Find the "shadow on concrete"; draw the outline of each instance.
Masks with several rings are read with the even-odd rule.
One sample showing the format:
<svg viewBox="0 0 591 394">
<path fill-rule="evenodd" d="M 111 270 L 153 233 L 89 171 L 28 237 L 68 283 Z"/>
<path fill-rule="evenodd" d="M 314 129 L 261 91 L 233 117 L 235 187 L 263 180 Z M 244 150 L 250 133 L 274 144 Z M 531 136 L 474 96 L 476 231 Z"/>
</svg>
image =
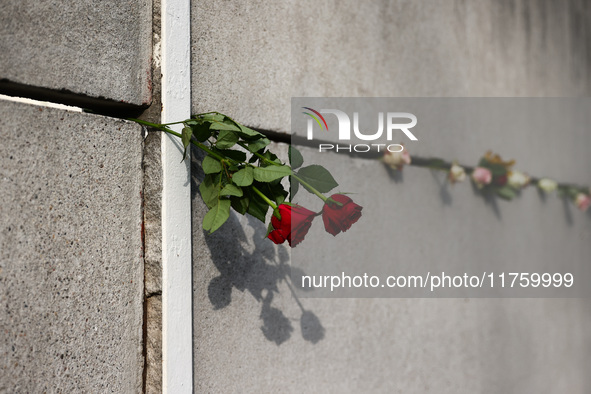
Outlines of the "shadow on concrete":
<svg viewBox="0 0 591 394">
<path fill-rule="evenodd" d="M 404 181 L 403 170 L 397 170 L 392 168 L 388 166 L 384 166 L 390 179 L 391 179 L 396 183 L 401 183 Z"/>
<path fill-rule="evenodd" d="M 449 190 L 450 184 L 446 176 L 441 178 L 441 171 L 434 170 L 430 170 L 431 175 L 439 187 L 439 196 L 441 200 L 444 205 L 451 205 L 453 199 L 451 194 Z"/>
<path fill-rule="evenodd" d="M 281 289 L 288 288 L 291 297 L 301 310 L 299 321 L 303 339 L 314 344 L 325 338 L 325 330 L 317 316 L 311 311 L 305 309 L 295 293 L 290 278 L 291 272 L 289 250 L 285 247 L 276 247 L 271 241 L 266 239 L 266 225 L 247 214 L 247 226 L 240 222 L 237 214 L 232 213 L 227 222 L 213 234 L 209 234 L 204 231 L 203 237 L 210 253 L 211 260 L 220 274 L 212 279 L 208 286 L 208 298 L 215 310 L 223 309 L 231 304 L 233 291 L 247 292 L 261 304 L 260 318 L 262 322 L 261 331 L 266 339 L 280 345 L 290 339 L 294 330 L 291 319 L 273 302 L 279 295 Z M 200 158 L 193 158 L 192 181 L 193 201 L 201 203 L 197 190 L 203 176 L 199 164 Z M 250 227 L 254 232 L 251 237 L 247 237 L 245 230 Z M 287 299 L 290 295 L 284 293 L 281 298 Z M 302 276 L 303 272 L 294 272 L 298 276 Z"/>
</svg>

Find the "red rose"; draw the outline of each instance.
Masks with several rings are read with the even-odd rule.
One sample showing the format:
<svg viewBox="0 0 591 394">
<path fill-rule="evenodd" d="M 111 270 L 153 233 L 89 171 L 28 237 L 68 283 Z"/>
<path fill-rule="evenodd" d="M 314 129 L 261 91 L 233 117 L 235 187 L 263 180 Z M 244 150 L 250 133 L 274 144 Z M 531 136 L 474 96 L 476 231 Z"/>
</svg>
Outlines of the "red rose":
<svg viewBox="0 0 591 394">
<path fill-rule="evenodd" d="M 277 207 L 282 218 L 280 219 L 273 215 L 271 221 L 274 230 L 269 233 L 268 238 L 278 245 L 288 240 L 290 246 L 294 247 L 302 241 L 307 233 L 316 214 L 316 213 L 298 205 L 292 205 L 282 204 Z"/>
<path fill-rule="evenodd" d="M 322 213 L 322 215 L 326 231 L 335 236 L 342 231 L 347 231 L 361 216 L 362 207 L 355 203 L 348 197 L 346 195 L 338 194 L 334 194 L 329 198 L 341 204 L 340 206 L 328 200 L 324 206 Z"/>
<path fill-rule="evenodd" d="M 502 175 L 494 176 L 493 179 L 493 183 L 498 186 L 503 186 L 507 184 L 508 178 L 506 174 Z"/>
</svg>

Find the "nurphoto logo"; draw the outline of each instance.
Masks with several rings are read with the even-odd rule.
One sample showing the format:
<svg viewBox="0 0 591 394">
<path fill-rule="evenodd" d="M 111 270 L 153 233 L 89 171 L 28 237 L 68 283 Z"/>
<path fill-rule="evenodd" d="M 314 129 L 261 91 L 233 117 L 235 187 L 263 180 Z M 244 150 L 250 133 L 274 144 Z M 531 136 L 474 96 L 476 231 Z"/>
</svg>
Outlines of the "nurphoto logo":
<svg viewBox="0 0 591 394">
<path fill-rule="evenodd" d="M 338 123 L 338 137 L 339 141 L 351 141 L 351 129 L 356 138 L 363 141 L 378 141 L 386 130 L 386 141 L 391 142 L 393 138 L 398 138 L 400 130 L 407 138 L 413 141 L 417 141 L 419 139 L 409 130 L 417 125 L 417 118 L 413 113 L 399 112 L 387 112 L 384 117 L 384 112 L 377 113 L 378 123 L 377 131 L 360 130 L 359 121 L 359 112 L 353 112 L 353 127 L 351 127 L 351 119 L 349 115 L 343 111 L 335 109 L 320 109 L 319 111 L 309 107 L 301 107 L 307 111 L 302 112 L 309 117 L 307 124 L 307 140 L 313 140 L 315 124 L 322 132 L 329 132 L 329 128 L 326 120 L 323 115 L 330 114 L 335 115 Z M 391 152 L 400 152 L 405 148 L 400 144 L 373 143 L 369 144 L 347 144 L 349 145 L 326 143 L 319 143 L 319 152 L 324 152 L 332 150 L 339 151 L 369 152 L 374 147 L 379 153 L 384 148 Z"/>
</svg>

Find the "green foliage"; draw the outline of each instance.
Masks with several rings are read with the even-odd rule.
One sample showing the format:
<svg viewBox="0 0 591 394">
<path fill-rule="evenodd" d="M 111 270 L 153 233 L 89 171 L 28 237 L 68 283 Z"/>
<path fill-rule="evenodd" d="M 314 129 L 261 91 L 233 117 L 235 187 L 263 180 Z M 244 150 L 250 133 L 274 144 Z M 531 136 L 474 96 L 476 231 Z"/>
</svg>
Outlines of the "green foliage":
<svg viewBox="0 0 591 394">
<path fill-rule="evenodd" d="M 290 145 L 288 149 L 288 156 L 291 168 L 294 170 L 297 169 L 303 165 L 304 160 L 302 154 L 294 147 Z"/>
<path fill-rule="evenodd" d="M 238 186 L 249 186 L 253 183 L 254 177 L 254 172 L 253 167 L 247 166 L 233 174 L 232 182 Z"/>
<path fill-rule="evenodd" d="M 211 233 L 217 230 L 229 217 L 230 213 L 231 201 L 227 199 L 220 199 L 217 204 L 208 211 L 203 220 L 203 228 Z"/>
<path fill-rule="evenodd" d="M 254 168 L 254 179 L 260 182 L 271 182 L 277 179 L 279 179 L 292 174 L 292 171 L 290 167 L 283 165 L 278 166 L 274 165 L 271 165 L 267 167 L 258 167 Z"/>
<path fill-rule="evenodd" d="M 301 182 L 309 190 L 316 187 L 321 192 L 328 191 L 338 185 L 327 170 L 320 166 L 310 166 L 300 169 L 300 182 L 293 176 L 292 168 L 299 169 L 304 161 L 300 152 L 293 147 L 289 147 L 289 161 L 292 167 L 286 165 L 273 153 L 267 149 L 271 141 L 263 134 L 236 122 L 228 116 L 215 112 L 193 115 L 190 119 L 170 124 L 184 124 L 181 133 L 175 132 L 166 125 L 150 124 L 144 121 L 137 121 L 143 124 L 153 126 L 170 134 L 180 137 L 184 148 L 183 161 L 191 144 L 203 150 L 206 154 L 201 164 L 205 176 L 199 187 L 199 191 L 205 204 L 209 209 L 203 220 L 203 230 L 214 232 L 227 221 L 230 215 L 230 207 L 240 214 L 248 213 L 264 223 L 270 206 L 275 210 L 279 204 L 290 204 L 285 201 L 289 193 L 285 189 L 281 180 L 287 176 L 291 178 L 291 197 L 293 198 Z"/>
<path fill-rule="evenodd" d="M 221 162 L 214 158 L 210 155 L 207 155 L 203 160 L 202 164 L 202 168 L 205 174 L 211 174 L 218 173 L 222 171 L 222 166 Z"/>
<path fill-rule="evenodd" d="M 297 176 L 303 180 L 307 184 L 301 184 L 309 191 L 311 191 L 309 186 L 315 188 L 318 192 L 322 193 L 326 193 L 338 186 L 338 184 L 327 169 L 319 165 L 310 165 L 302 168 L 297 172 Z"/>
<path fill-rule="evenodd" d="M 229 130 L 221 130 L 217 136 L 216 147 L 220 149 L 227 149 L 232 147 L 238 142 L 239 138 L 237 134 L 233 131 Z"/>
<path fill-rule="evenodd" d="M 184 147 L 183 156 L 182 160 L 184 160 L 186 156 L 187 151 L 193 132 L 191 128 L 189 127 L 184 127 L 182 130 L 182 134 L 181 139 Z"/>
<path fill-rule="evenodd" d="M 517 191 L 509 185 L 507 185 L 500 187 L 496 188 L 496 192 L 498 196 L 504 199 L 509 200 L 510 200 L 516 197 Z"/>
</svg>

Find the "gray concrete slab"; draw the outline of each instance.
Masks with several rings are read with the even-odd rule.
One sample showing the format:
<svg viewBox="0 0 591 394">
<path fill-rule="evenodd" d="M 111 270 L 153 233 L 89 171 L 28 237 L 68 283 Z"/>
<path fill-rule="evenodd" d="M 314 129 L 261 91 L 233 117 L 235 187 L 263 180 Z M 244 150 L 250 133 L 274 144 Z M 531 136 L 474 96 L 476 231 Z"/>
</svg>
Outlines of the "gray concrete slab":
<svg viewBox="0 0 591 394">
<path fill-rule="evenodd" d="M 536 191 L 528 188 L 516 202 L 496 201 L 497 207 L 476 194 L 469 183 L 443 188 L 444 176 L 418 167 L 405 167 L 402 180 L 393 180 L 380 162 L 300 149 L 307 161 L 327 166 L 341 183 L 340 189 L 355 192 L 353 199 L 364 207 L 362 218 L 346 233 L 334 238 L 325 232 L 318 218 L 304 241 L 291 251 L 265 239 L 266 227 L 258 220 L 234 214 L 214 235 L 203 234 L 200 224 L 205 208 L 198 194 L 193 201 L 194 276 L 195 390 L 199 392 L 379 392 L 488 393 L 515 392 L 586 392 L 591 385 L 587 369 L 590 343 L 591 309 L 586 299 L 314 299 L 295 297 L 289 275 L 297 249 L 325 250 L 313 262 L 320 264 L 362 250 L 364 261 L 382 261 L 390 268 L 403 261 L 435 261 L 444 271 L 457 257 L 469 261 L 500 259 L 510 264 L 510 258 L 543 261 L 577 261 L 583 265 L 591 259 L 591 217 L 567 206 L 558 197 L 541 198 Z M 297 201 L 318 212 L 319 200 L 303 192 Z M 588 179 L 589 158 L 581 158 L 581 167 L 571 175 L 579 179 Z M 563 147 L 591 142 L 563 135 Z M 274 144 L 273 150 L 285 153 L 286 145 Z M 386 244 L 391 252 L 385 261 L 382 252 Z M 383 216 L 393 220 L 384 226 Z"/>
<path fill-rule="evenodd" d="M 100 1 L 19 0 L 1 2 L 0 11 L 0 79 L 19 84 L 62 91 L 134 105 L 150 104 L 151 98 L 151 58 L 152 0 Z"/>
<path fill-rule="evenodd" d="M 142 353 L 143 279 L 142 238 L 142 131 L 138 125 L 117 119 L 2 101 L 0 107 L 0 268 L 0 392 L 141 392 L 143 360 Z"/>
<path fill-rule="evenodd" d="M 197 392 L 420 392 L 449 393 L 552 392 L 585 393 L 591 385 L 585 366 L 589 364 L 591 309 L 584 299 L 299 299 L 293 296 L 289 279 L 290 251 L 265 239 L 266 227 L 256 220 L 234 215 L 214 235 L 204 235 L 200 222 L 206 210 L 196 190 L 201 174 L 194 170 L 193 231 L 194 292 L 194 385 Z M 193 5 L 192 56 L 193 112 L 221 111 L 246 124 L 280 132 L 290 132 L 290 98 L 301 96 L 588 96 L 591 91 L 589 4 L 583 2 L 527 1 L 373 1 L 279 2 L 194 0 Z M 393 181 L 379 163 L 319 155 L 304 147 L 309 162 L 325 163 L 342 183 L 341 190 L 354 191 L 364 209 L 364 219 L 340 239 L 364 243 L 379 242 L 405 247 L 392 253 L 398 258 L 445 259 L 462 247 L 467 259 L 496 256 L 498 243 L 485 243 L 486 234 L 496 234 L 512 248 L 504 253 L 518 258 L 589 259 L 589 216 L 552 197 L 545 200 L 532 189 L 511 204 L 500 200 L 496 208 L 464 184 L 448 189 L 443 187 L 444 181 L 426 169 L 407 167 L 401 180 Z M 486 135 L 476 132 L 458 144 L 458 136 L 440 136 L 410 151 L 473 163 L 489 148 L 516 160 L 528 172 L 589 184 L 588 134 L 514 135 L 512 145 L 506 144 L 508 130 Z M 370 226 L 379 213 L 394 209 L 384 197 L 375 202 L 368 191 L 376 188 L 399 206 L 394 222 L 383 232 Z M 536 245 L 547 238 L 560 247 L 543 256 L 541 250 L 528 250 L 521 244 Z M 324 231 L 315 224 L 303 244 L 327 242 Z M 450 244 L 441 232 L 465 231 L 467 225 L 475 232 Z M 356 174 L 356 183 L 346 184 L 349 170 Z M 411 234 L 420 234 L 425 243 L 411 250 L 419 240 Z M 568 256 L 557 253 L 572 246 Z"/>
<path fill-rule="evenodd" d="M 502 96 L 587 96 L 591 91 L 591 23 L 591 6 L 588 2 L 572 1 L 430 1 L 385 0 L 366 2 L 346 0 L 284 2 L 195 0 L 192 4 L 192 76 L 194 113 L 215 110 L 226 113 L 248 125 L 283 132 L 290 131 L 290 97 L 311 97 Z"/>
</svg>

